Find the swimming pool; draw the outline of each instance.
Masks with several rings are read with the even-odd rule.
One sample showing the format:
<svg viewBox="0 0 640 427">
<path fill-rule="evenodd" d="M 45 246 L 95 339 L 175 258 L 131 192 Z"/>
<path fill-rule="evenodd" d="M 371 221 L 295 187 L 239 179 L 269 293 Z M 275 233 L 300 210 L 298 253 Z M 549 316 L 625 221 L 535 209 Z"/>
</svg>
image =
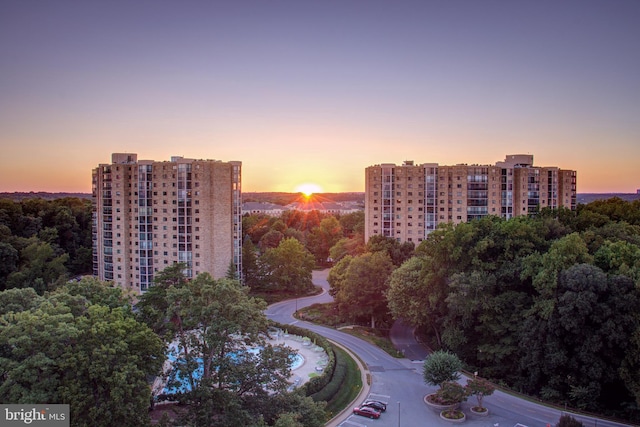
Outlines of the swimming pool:
<svg viewBox="0 0 640 427">
<path fill-rule="evenodd" d="M 172 367 L 168 382 L 172 382 L 171 386 L 167 385 L 163 388 L 161 394 L 167 395 L 187 392 L 191 390 L 191 385 L 188 377 L 182 377 L 179 370 L 175 368 L 175 364 L 185 364 L 184 360 L 176 357 L 177 352 L 175 346 L 172 346 L 168 354 L 168 359 L 171 363 Z M 297 369 L 304 364 L 305 361 L 303 356 L 297 353 L 291 357 L 291 362 L 290 369 L 293 370 Z M 194 379 L 199 380 L 203 374 L 203 362 L 201 358 L 196 359 L 198 365 L 194 372 Z M 254 354 L 258 354 L 262 348 L 250 348 L 245 351 Z M 242 354 L 232 353 L 230 356 L 232 360 L 237 360 Z"/>
</svg>

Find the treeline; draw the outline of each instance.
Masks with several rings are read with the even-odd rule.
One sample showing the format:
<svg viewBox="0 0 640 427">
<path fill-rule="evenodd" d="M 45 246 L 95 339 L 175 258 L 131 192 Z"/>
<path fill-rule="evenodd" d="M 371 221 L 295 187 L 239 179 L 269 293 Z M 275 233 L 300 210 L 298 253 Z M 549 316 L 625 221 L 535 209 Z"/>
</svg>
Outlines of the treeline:
<svg viewBox="0 0 640 427">
<path fill-rule="evenodd" d="M 364 246 L 364 212 L 359 212 L 337 216 L 316 211 L 304 212 L 291 210 L 285 212 L 279 217 L 272 217 L 265 215 L 247 215 L 243 217 L 243 280 L 254 292 L 303 294 L 314 288 L 311 282 L 311 272 L 313 268 L 331 266 L 333 257 L 348 253 L 362 253 Z"/>
<path fill-rule="evenodd" d="M 429 235 L 401 265 L 391 257 L 400 245 L 391 241 L 385 247 L 368 241 L 367 252 L 356 256 L 345 256 L 331 270 L 329 280 L 341 317 L 356 317 L 372 321 L 389 316 L 403 318 L 416 326 L 434 349 L 442 348 L 456 353 L 471 371 L 525 393 L 559 404 L 638 421 L 640 414 L 640 203 L 611 199 L 580 206 L 576 212 L 565 210 L 543 210 L 534 218 L 520 217 L 507 220 L 489 217 L 457 225 L 444 225 Z"/>
<path fill-rule="evenodd" d="M 307 198 L 301 193 L 275 192 L 243 192 L 243 202 L 265 202 L 272 203 L 284 206 Z M 311 195 L 313 199 L 319 201 L 348 202 L 356 202 L 364 205 L 364 192 L 344 192 L 342 193 L 320 193 Z"/>
<path fill-rule="evenodd" d="M 444 224 L 417 247 L 377 235 L 364 244 L 364 213 L 337 216 L 311 212 L 288 211 L 278 218 L 256 215 L 243 216 L 243 277 L 252 294 L 304 294 L 312 289 L 311 268 L 333 266 L 328 277 L 339 320 L 386 328 L 399 316 L 415 325 L 433 347 L 454 351 L 472 371 L 517 390 L 555 403 L 640 421 L 640 231 L 640 201 L 628 202 L 616 198 L 578 206 L 577 213 L 565 209 L 543 210 L 534 218 L 519 217 L 508 220 L 490 217 L 453 226 Z M 25 329 L 41 321 L 30 317 L 34 312 L 46 319 L 64 315 L 78 330 L 70 338 L 78 339 L 87 323 L 91 295 L 83 295 L 83 302 L 73 302 L 66 282 L 70 276 L 91 271 L 91 202 L 78 199 L 39 200 L 32 199 L 19 202 L 0 200 L 0 289 L 33 288 L 37 294 L 6 294 L 7 302 L 26 309 L 4 309 L 3 338 L 1 351 L 9 352 L 21 337 L 17 321 L 22 321 Z M 100 305 L 112 307 L 99 315 L 107 321 L 117 306 L 101 301 Z M 19 319 L 9 312 L 30 312 Z M 33 349 L 34 356 L 45 347 Z M 2 387 L 15 386 L 4 381 Z M 0 361 L 8 359 L 4 352 Z"/>
<path fill-rule="evenodd" d="M 35 198 L 17 202 L 7 199 L 0 199 L 0 290 L 12 288 L 33 288 L 41 295 L 47 290 L 53 290 L 65 282 L 70 277 L 82 274 L 90 274 L 92 270 L 92 243 L 91 232 L 92 210 L 91 201 L 75 198 L 64 198 L 53 200 L 46 200 Z"/>
</svg>

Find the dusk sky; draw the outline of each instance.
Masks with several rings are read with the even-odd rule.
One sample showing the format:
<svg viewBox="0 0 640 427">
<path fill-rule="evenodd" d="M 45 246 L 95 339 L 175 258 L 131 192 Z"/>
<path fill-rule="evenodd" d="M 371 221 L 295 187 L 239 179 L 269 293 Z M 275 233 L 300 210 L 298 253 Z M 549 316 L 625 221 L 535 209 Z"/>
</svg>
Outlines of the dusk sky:
<svg viewBox="0 0 640 427">
<path fill-rule="evenodd" d="M 297 191 L 301 183 L 314 183 L 325 192 L 364 191 L 364 168 L 381 163 L 495 164 L 509 154 L 533 154 L 535 165 L 578 170 L 578 192 L 635 192 L 640 186 L 640 0 L 598 0 L 298 1 L 113 1 L 1 0 L 0 5 L 0 191 L 91 192 L 91 168 L 111 161 L 111 152 L 138 153 L 138 159 L 168 160 L 173 156 L 243 162 L 243 191 Z"/>
</svg>

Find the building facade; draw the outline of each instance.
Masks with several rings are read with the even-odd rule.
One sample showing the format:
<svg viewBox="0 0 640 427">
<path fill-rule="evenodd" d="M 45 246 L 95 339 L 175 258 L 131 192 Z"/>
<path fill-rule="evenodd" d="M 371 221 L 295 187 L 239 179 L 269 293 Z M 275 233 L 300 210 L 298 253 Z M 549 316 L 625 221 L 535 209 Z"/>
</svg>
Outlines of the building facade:
<svg viewBox="0 0 640 427">
<path fill-rule="evenodd" d="M 199 160 L 174 157 L 169 161 L 138 160 L 136 154 L 114 153 L 110 164 L 101 164 L 92 172 L 92 186 L 94 206 L 93 219 L 93 272 L 100 280 L 111 281 L 121 287 L 138 293 L 145 292 L 153 283 L 154 275 L 173 263 L 182 262 L 187 266 L 184 272 L 188 278 L 207 271 L 215 278 L 226 277 L 231 264 L 240 278 L 242 263 L 241 237 L 242 229 L 241 161 L 223 162 L 215 160 Z"/>
<path fill-rule="evenodd" d="M 517 216 L 534 214 L 542 208 L 556 208 L 563 207 L 576 210 L 576 171 L 550 167 L 533 166 L 533 155 L 507 155 L 504 162 L 498 162 L 494 165 L 467 165 L 441 166 L 435 163 L 415 165 L 413 161 L 406 161 L 401 165 L 383 164 L 367 167 L 365 171 L 365 239 L 378 235 L 391 237 L 401 242 L 413 242 L 417 245 L 441 223 L 460 223 L 490 215 L 495 215 L 507 219 Z"/>
</svg>

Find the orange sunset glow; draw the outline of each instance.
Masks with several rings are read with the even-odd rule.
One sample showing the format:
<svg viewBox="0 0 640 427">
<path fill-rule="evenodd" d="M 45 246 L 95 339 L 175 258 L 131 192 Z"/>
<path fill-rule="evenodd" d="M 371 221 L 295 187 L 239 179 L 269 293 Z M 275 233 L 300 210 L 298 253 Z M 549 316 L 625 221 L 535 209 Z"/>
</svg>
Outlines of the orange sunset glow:
<svg viewBox="0 0 640 427">
<path fill-rule="evenodd" d="M 137 153 L 139 159 L 168 161 L 172 156 L 242 162 L 242 190 L 246 192 L 363 192 L 365 167 L 383 163 L 492 164 L 513 153 L 533 154 L 536 166 L 556 166 L 577 171 L 577 191 L 635 193 L 640 186 L 640 125 L 640 51 L 636 45 L 640 37 L 640 1 L 560 2 L 545 0 L 533 2 L 385 2 L 363 9 L 361 2 L 248 2 L 161 2 L 150 7 L 144 2 L 42 2 L 6 1 L 0 17 L 0 138 L 0 191 L 91 192 L 91 169 L 110 161 L 111 152 Z"/>
<path fill-rule="evenodd" d="M 304 183 L 295 187 L 295 192 L 298 192 L 303 193 L 306 198 L 309 198 L 312 194 L 317 193 L 322 193 L 323 191 L 322 187 L 316 184 L 312 183 Z"/>
</svg>

